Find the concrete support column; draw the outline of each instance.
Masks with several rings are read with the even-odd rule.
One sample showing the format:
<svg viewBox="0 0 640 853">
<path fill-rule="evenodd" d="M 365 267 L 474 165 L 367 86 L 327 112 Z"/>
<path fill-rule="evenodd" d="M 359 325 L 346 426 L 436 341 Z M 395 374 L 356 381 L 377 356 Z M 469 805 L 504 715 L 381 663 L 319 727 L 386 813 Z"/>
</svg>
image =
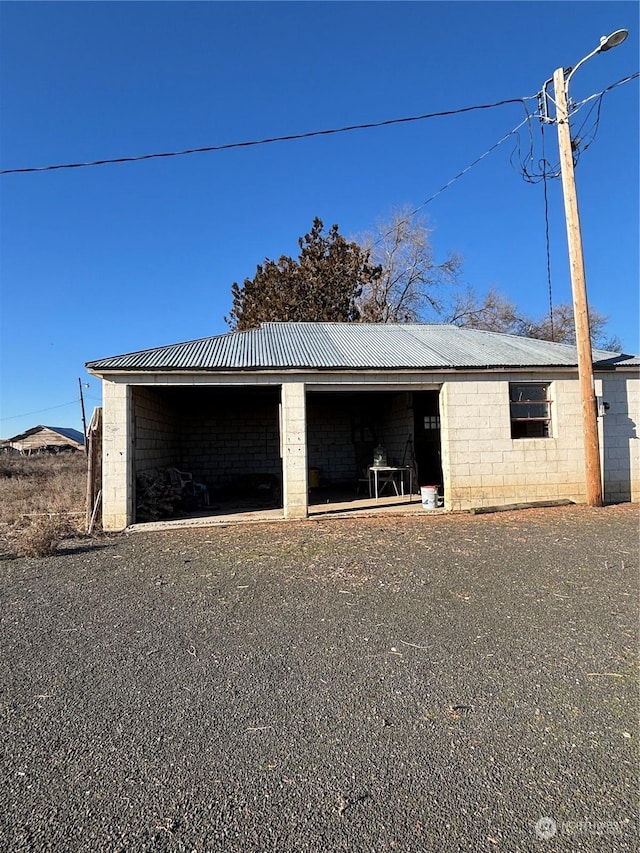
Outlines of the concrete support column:
<svg viewBox="0 0 640 853">
<path fill-rule="evenodd" d="M 306 518 L 308 513 L 308 474 L 306 432 L 306 404 L 304 383 L 283 383 L 281 394 L 281 439 L 283 474 L 283 491 L 284 513 L 286 519 Z"/>
<path fill-rule="evenodd" d="M 127 527 L 133 520 L 132 453 L 131 390 L 129 385 L 103 380 L 103 413 L 102 510 L 103 530 L 108 531 L 119 531 Z"/>
<path fill-rule="evenodd" d="M 439 396 L 440 436 L 440 442 L 441 464 L 442 471 L 445 506 L 446 509 L 451 509 L 451 500 L 453 489 L 453 485 L 451 479 L 451 436 L 449 426 L 450 418 L 451 418 L 449 401 L 450 395 L 450 388 L 449 384 L 445 382 L 440 389 Z"/>
</svg>

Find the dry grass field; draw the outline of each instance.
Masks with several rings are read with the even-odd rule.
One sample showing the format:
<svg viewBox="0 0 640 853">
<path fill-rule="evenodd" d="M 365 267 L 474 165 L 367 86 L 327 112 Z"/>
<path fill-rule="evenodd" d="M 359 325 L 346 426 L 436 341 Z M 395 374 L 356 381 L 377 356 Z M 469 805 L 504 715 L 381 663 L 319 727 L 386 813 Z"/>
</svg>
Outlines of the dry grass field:
<svg viewBox="0 0 640 853">
<path fill-rule="evenodd" d="M 56 551 L 58 543 L 65 537 L 83 532 L 85 519 L 86 472 L 87 460 L 83 452 L 14 457 L 4 455 L 0 457 L 0 557 L 33 556 L 45 556 Z"/>
</svg>

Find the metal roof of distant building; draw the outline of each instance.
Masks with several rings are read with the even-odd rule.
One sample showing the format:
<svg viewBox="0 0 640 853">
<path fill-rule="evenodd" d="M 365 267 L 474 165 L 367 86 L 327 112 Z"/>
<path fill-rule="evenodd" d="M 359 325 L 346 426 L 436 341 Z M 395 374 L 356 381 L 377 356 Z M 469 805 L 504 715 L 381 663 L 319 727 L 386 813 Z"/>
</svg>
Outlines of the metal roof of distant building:
<svg viewBox="0 0 640 853">
<path fill-rule="evenodd" d="M 251 330 L 236 332 L 90 361 L 86 367 L 97 373 L 114 371 L 143 372 L 176 371 L 282 370 L 293 369 L 328 370 L 359 370 L 442 369 L 559 366 L 577 366 L 576 346 L 442 324 L 283 323 L 270 323 Z M 616 353 L 593 350 L 594 365 L 608 367 L 640 363 L 637 357 Z"/>
</svg>

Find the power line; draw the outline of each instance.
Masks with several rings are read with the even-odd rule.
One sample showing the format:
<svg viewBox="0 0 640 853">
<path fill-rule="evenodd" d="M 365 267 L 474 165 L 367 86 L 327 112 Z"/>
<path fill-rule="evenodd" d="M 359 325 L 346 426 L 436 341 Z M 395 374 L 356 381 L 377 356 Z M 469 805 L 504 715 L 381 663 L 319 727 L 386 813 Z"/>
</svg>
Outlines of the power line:
<svg viewBox="0 0 640 853">
<path fill-rule="evenodd" d="M 401 225 L 410 222 L 415 215 L 423 208 L 451 186 L 496 149 L 504 142 L 512 136 L 516 134 L 523 125 L 529 122 L 530 117 L 527 112 L 527 116 L 517 126 L 502 137 L 481 155 L 463 169 L 453 177 L 449 181 L 413 210 L 405 217 L 399 220 L 395 225 Z M 392 235 L 395 229 L 392 228 L 372 243 L 371 247 L 376 246 L 388 237 Z"/>
<path fill-rule="evenodd" d="M 21 174 L 118 164 L 212 152 L 247 147 L 252 147 L 281 142 L 291 141 L 388 126 L 462 114 L 475 111 L 491 109 L 509 104 L 522 103 L 539 98 L 539 94 L 515 99 L 506 99 L 488 104 L 475 105 L 467 107 L 412 116 L 308 132 L 254 140 L 166 152 L 162 152 L 124 157 L 32 167 L 5 169 L 0 170 L 0 175 Z M 590 96 L 574 106 L 574 112 L 594 98 L 602 98 L 606 93 L 623 84 L 639 78 L 639 71 L 610 85 L 599 93 Z"/>
<path fill-rule="evenodd" d="M 420 115 L 342 127 L 233 143 L 174 151 L 82 162 L 0 170 L 0 175 L 29 173 L 117 164 L 211 152 L 283 142 L 369 129 L 442 117 L 457 115 L 474 111 L 486 110 L 510 104 L 519 103 L 537 98 L 537 95 L 524 98 L 502 100 L 494 103 L 478 105 Z"/>
<path fill-rule="evenodd" d="M 620 80 L 601 91 L 586 98 L 576 104 L 572 104 L 571 116 L 576 115 L 582 108 L 591 103 L 586 115 L 581 124 L 573 133 L 572 138 L 574 161 L 576 166 L 581 154 L 588 149 L 595 140 L 598 132 L 602 107 L 605 94 L 620 85 L 638 78 L 640 74 L 636 73 Z M 595 112 L 595 117 L 586 131 L 585 128 Z"/>
<path fill-rule="evenodd" d="M 529 121 L 528 115 L 524 120 L 519 123 L 515 128 L 507 133 L 482 154 L 451 179 L 425 201 L 414 210 L 412 215 L 418 212 L 420 209 L 428 204 L 479 163 L 490 154 L 504 142 L 516 133 L 524 125 Z"/>
<path fill-rule="evenodd" d="M 0 422 L 18 419 L 23 417 L 27 417 L 34 414 L 37 414 L 77 404 L 79 400 L 79 397 L 73 401 L 66 403 L 46 408 L 8 417 L 4 417 L 0 418 Z"/>
<path fill-rule="evenodd" d="M 591 104 L 586 116 L 578 129 L 574 134 L 574 158 L 576 165 L 582 151 L 586 150 L 596 139 L 604 96 L 617 87 L 637 79 L 640 75 L 639 71 L 611 84 L 601 91 L 588 96 L 580 102 L 570 104 L 570 117 L 574 116 L 588 104 Z M 520 152 L 518 143 L 518 157 L 520 161 L 517 167 L 512 158 L 512 165 L 522 176 L 525 181 L 532 184 L 552 178 L 560 178 L 560 162 L 550 163 L 544 154 L 538 165 L 539 173 L 528 166 L 527 161 L 533 162 L 533 139 L 531 127 L 529 127 L 530 139 L 529 151 L 524 158 Z M 538 116 L 532 116 L 541 119 L 542 126 L 549 121 L 549 117 L 543 105 L 546 95 L 545 91 L 540 91 L 539 96 Z M 591 124 L 586 131 L 584 130 L 591 119 Z M 595 119 L 591 117 L 595 111 Z"/>
<path fill-rule="evenodd" d="M 543 185 L 545 228 L 545 237 L 546 259 L 549 308 L 549 312 L 551 336 L 551 341 L 555 340 L 554 327 L 553 296 L 551 268 L 550 236 L 549 223 L 549 210 L 545 152 L 545 126 L 543 122 L 541 126 L 542 147 L 543 181 Z"/>
<path fill-rule="evenodd" d="M 619 86 L 632 81 L 640 77 L 640 72 L 636 72 L 611 84 L 601 91 L 591 95 L 579 102 L 573 104 L 571 112 L 572 115 L 580 109 L 583 105 L 596 98 L 601 98 L 606 94 Z"/>
</svg>

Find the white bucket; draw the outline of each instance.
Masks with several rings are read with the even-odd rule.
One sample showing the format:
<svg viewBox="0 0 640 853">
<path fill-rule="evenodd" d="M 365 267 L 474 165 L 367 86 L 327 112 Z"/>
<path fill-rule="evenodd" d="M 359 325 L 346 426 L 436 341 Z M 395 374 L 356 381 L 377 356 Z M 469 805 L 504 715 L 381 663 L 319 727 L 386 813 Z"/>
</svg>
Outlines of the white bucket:
<svg viewBox="0 0 640 853">
<path fill-rule="evenodd" d="M 422 486 L 420 489 L 422 505 L 424 509 L 431 510 L 437 508 L 438 502 L 438 486 Z"/>
</svg>

